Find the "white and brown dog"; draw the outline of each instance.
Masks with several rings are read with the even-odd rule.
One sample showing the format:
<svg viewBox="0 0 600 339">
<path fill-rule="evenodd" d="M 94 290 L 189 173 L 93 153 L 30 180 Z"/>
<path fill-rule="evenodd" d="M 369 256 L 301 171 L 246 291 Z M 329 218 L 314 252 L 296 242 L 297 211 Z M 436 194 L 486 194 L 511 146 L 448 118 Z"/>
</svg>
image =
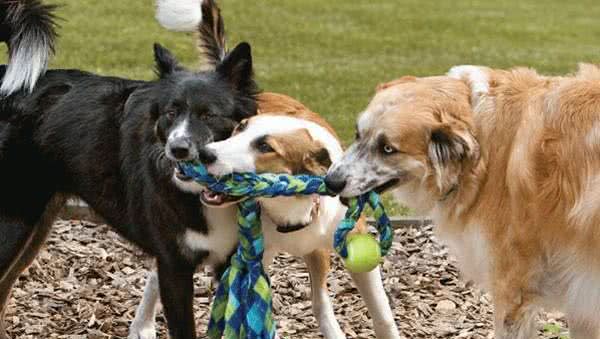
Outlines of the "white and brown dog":
<svg viewBox="0 0 600 339">
<path fill-rule="evenodd" d="M 354 196 L 371 189 L 392 190 L 400 201 L 434 217 L 440 237 L 449 246 L 467 277 L 478 281 L 492 293 L 495 306 L 496 339 L 526 339 L 535 336 L 533 321 L 539 307 L 558 308 L 567 313 L 572 339 L 598 339 L 600 323 L 600 69 L 584 64 L 576 75 L 565 77 L 544 77 L 529 69 L 501 70 L 472 66 L 453 67 L 448 75 L 422 78 L 405 77 L 381 87 L 358 121 L 357 139 L 340 161 L 333 165 L 327 177 L 327 183 L 344 197 Z"/>
<path fill-rule="evenodd" d="M 334 131 L 321 117 L 290 97 L 272 93 L 262 93 L 259 98 L 259 115 L 242 122 L 236 129 L 231 138 L 208 145 L 205 151 L 211 154 L 207 169 L 213 175 L 224 175 L 234 172 L 264 172 L 298 174 L 303 173 L 324 175 L 332 162 L 341 159 L 343 151 Z M 313 311 L 325 338 L 345 338 L 344 334 L 335 318 L 333 308 L 328 295 L 326 280 L 330 265 L 334 231 L 344 215 L 346 208 L 337 197 L 321 196 L 259 198 L 262 209 L 262 226 L 265 238 L 264 266 L 269 265 L 277 253 L 286 252 L 304 259 L 310 273 Z M 181 189 L 200 194 L 210 231 L 206 235 L 190 231 L 183 240 L 189 248 L 210 248 L 211 257 L 207 262 L 216 265 L 225 262 L 237 245 L 237 225 L 235 199 L 208 191 L 202 186 L 185 178 L 175 178 Z M 379 268 L 367 273 L 351 274 L 368 308 L 377 338 L 400 338 L 383 285 Z M 146 285 L 143 299 L 130 330 L 130 338 L 146 339 L 155 337 L 155 312 L 158 301 L 158 280 L 151 276 Z M 364 221 L 357 227 L 359 232 L 366 232 Z"/>
</svg>

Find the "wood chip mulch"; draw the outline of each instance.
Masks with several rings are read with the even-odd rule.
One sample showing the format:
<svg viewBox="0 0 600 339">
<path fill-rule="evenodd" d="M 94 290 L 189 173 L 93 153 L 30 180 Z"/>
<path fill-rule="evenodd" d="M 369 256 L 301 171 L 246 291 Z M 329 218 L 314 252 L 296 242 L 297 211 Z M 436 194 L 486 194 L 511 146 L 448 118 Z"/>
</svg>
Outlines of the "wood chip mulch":
<svg viewBox="0 0 600 339">
<path fill-rule="evenodd" d="M 46 246 L 31 266 L 20 278 L 13 291 L 13 297 L 8 306 L 6 317 L 8 333 L 14 338 L 61 338 L 78 339 L 125 338 L 136 307 L 141 297 L 147 269 L 152 269 L 153 262 L 132 246 L 126 243 L 106 226 L 79 221 L 58 221 Z M 410 227 L 396 230 L 394 247 L 383 266 L 385 287 L 392 301 L 397 323 L 403 336 L 407 338 L 493 338 L 492 326 L 492 310 L 488 296 L 459 279 L 459 274 L 445 248 L 436 243 L 430 227 Z M 318 327 L 311 311 L 309 275 L 301 260 L 282 254 L 270 269 L 274 288 L 274 304 L 279 332 L 282 338 L 320 338 Z M 329 281 L 330 295 L 334 300 L 338 320 L 349 338 L 375 338 L 369 317 L 356 289 L 336 257 Z M 207 324 L 211 294 L 215 286 L 208 274 L 196 274 L 196 292 L 195 307 L 198 332 L 202 334 Z M 557 338 L 566 331 L 564 321 L 559 314 L 543 314 L 538 324 L 542 338 Z M 158 317 L 159 338 L 166 338 L 164 318 L 161 312 Z"/>
</svg>

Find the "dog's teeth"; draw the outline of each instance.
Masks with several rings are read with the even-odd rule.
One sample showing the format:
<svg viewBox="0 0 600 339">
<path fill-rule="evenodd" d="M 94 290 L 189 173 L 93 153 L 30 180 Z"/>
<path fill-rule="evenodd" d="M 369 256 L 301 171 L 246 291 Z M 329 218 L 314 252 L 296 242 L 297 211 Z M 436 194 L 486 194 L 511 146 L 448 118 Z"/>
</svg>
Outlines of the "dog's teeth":
<svg viewBox="0 0 600 339">
<path fill-rule="evenodd" d="M 225 199 L 224 195 L 215 192 L 209 191 L 207 191 L 203 193 L 203 197 L 206 202 L 213 204 L 222 204 Z"/>
</svg>

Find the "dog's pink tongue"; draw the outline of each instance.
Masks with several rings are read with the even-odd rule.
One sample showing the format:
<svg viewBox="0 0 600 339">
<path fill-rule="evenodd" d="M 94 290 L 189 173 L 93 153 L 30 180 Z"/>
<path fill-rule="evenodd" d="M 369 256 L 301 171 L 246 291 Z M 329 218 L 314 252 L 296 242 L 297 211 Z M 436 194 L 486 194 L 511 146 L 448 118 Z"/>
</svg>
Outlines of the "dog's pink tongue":
<svg viewBox="0 0 600 339">
<path fill-rule="evenodd" d="M 225 196 L 221 194 L 210 191 L 204 191 L 203 193 L 203 197 L 205 201 L 213 204 L 220 204 L 224 202 Z"/>
</svg>

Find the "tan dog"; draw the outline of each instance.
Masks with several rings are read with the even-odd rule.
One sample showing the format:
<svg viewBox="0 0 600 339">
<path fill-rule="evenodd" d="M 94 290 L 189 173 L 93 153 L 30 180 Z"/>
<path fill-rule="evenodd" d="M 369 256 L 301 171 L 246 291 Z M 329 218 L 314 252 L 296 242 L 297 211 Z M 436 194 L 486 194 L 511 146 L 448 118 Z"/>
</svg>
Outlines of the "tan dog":
<svg viewBox="0 0 600 339">
<path fill-rule="evenodd" d="M 325 175 L 332 161 L 340 159 L 343 151 L 340 143 L 330 125 L 318 115 L 288 96 L 272 93 L 264 93 L 259 96 L 259 115 L 244 121 L 236 128 L 232 137 L 223 141 L 209 144 L 204 151 L 211 154 L 212 161 L 206 164 L 208 171 L 215 175 L 224 175 L 233 172 L 260 172 Z M 327 277 L 330 267 L 330 255 L 333 250 L 333 234 L 347 209 L 337 197 L 321 196 L 261 198 L 262 226 L 265 238 L 264 266 L 268 266 L 279 252 L 286 252 L 303 258 L 308 267 L 311 283 L 313 312 L 325 338 L 332 339 L 346 338 L 336 320 L 327 289 Z M 211 192 L 193 181 L 177 176 L 176 183 L 182 190 L 198 193 L 203 203 L 203 209 L 210 231 L 206 234 L 189 231 L 183 240 L 188 248 L 201 248 L 210 251 L 205 263 L 216 266 L 224 263 L 237 246 L 238 234 L 236 200 L 227 196 Z M 376 269 L 367 273 L 351 274 L 373 318 L 374 328 L 378 338 L 400 338 L 381 279 L 380 270 Z M 131 327 L 129 339 L 155 339 L 155 311 L 158 300 L 158 280 L 152 275 L 145 288 L 144 296 Z M 366 225 L 363 220 L 357 227 L 357 231 L 366 233 Z"/>
<path fill-rule="evenodd" d="M 421 78 L 407 77 L 382 86 L 358 120 L 357 139 L 341 160 L 332 166 L 327 179 L 329 185 L 346 197 L 357 195 L 371 189 L 392 190 L 400 201 L 434 217 L 440 237 L 449 246 L 467 277 L 476 280 L 492 292 L 495 306 L 496 338 L 509 339 L 533 338 L 535 314 L 539 307 L 558 308 L 567 313 L 573 339 L 597 339 L 599 334 L 600 316 L 600 69 L 584 64 L 576 75 L 567 77 L 544 77 L 529 69 L 505 71 L 473 66 L 455 66 L 447 76 Z"/>
</svg>

